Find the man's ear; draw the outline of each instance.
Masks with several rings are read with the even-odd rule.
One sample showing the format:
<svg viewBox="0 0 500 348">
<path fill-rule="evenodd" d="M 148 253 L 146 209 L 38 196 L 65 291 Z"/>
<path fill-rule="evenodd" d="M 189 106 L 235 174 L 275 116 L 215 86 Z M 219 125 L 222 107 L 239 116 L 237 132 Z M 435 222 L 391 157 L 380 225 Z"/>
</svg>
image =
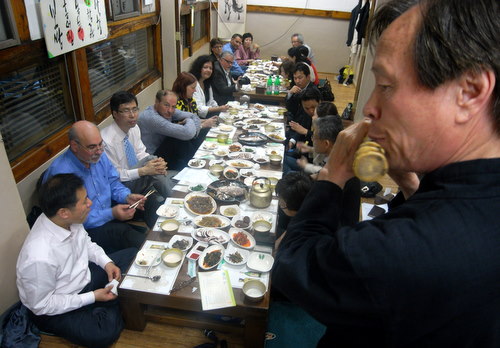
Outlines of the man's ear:
<svg viewBox="0 0 500 348">
<path fill-rule="evenodd" d="M 73 153 L 75 153 L 77 152 L 78 143 L 74 140 L 70 140 L 70 145 L 69 143 L 70 149 Z"/>
<path fill-rule="evenodd" d="M 491 107 L 491 99 L 496 81 L 495 74 L 490 70 L 483 70 L 479 72 L 468 71 L 458 78 L 458 90 L 457 103 L 461 110 L 457 115 L 457 122 L 462 123 L 466 122 L 475 115 L 484 111 Z"/>
<path fill-rule="evenodd" d="M 65 220 L 69 218 L 70 210 L 67 208 L 61 208 L 57 211 L 56 215 L 60 217 L 61 219 Z"/>
</svg>

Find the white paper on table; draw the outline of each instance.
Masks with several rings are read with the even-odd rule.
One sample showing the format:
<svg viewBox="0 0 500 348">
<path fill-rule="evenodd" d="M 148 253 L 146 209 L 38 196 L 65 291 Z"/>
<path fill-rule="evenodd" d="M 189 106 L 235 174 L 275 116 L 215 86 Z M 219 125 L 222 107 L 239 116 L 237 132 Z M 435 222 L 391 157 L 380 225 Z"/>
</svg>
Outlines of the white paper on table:
<svg viewBox="0 0 500 348">
<path fill-rule="evenodd" d="M 198 272 L 201 300 L 203 310 L 208 310 L 229 307 L 236 306 L 236 304 L 228 272 L 224 270 L 217 270 L 219 271 L 205 272 Z"/>
<path fill-rule="evenodd" d="M 362 203 L 362 221 L 374 219 L 372 217 L 368 216 L 368 214 L 374 206 L 374 204 L 366 203 Z M 388 205 L 386 204 L 380 204 L 382 205 L 377 205 L 382 208 L 387 212 L 388 210 Z"/>
<path fill-rule="evenodd" d="M 162 262 L 157 266 L 152 267 L 149 276 L 161 275 L 161 277 L 158 281 L 154 282 L 148 279 L 130 276 L 126 276 L 120 286 L 120 288 L 134 290 L 142 291 L 160 294 L 169 295 L 177 277 L 180 269 L 184 261 L 185 254 L 180 264 L 174 268 L 168 267 Z M 134 261 L 128 271 L 128 274 L 147 275 L 148 267 L 143 267 L 136 265 Z M 148 249 L 153 244 L 160 245 L 164 248 L 168 248 L 168 243 L 156 241 L 147 240 L 142 249 Z M 154 250 L 158 250 L 159 255 L 162 251 L 161 249 L 151 249 Z"/>
<path fill-rule="evenodd" d="M 172 179 L 178 180 L 180 184 L 204 184 L 208 186 L 213 180 L 214 182 L 214 178 L 210 173 L 208 169 L 196 169 L 185 167 Z"/>
</svg>

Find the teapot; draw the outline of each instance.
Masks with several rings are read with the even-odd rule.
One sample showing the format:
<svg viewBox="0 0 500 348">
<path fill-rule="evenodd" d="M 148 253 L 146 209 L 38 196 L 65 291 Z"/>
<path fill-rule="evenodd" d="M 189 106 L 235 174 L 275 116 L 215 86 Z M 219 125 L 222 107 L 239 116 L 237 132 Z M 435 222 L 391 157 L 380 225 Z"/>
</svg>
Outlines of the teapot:
<svg viewBox="0 0 500 348">
<path fill-rule="evenodd" d="M 269 179 L 265 177 L 258 177 L 253 180 L 251 188 L 249 197 L 250 203 L 253 207 L 260 208 L 267 208 L 271 204 L 272 198 L 272 192 L 271 183 Z"/>
</svg>

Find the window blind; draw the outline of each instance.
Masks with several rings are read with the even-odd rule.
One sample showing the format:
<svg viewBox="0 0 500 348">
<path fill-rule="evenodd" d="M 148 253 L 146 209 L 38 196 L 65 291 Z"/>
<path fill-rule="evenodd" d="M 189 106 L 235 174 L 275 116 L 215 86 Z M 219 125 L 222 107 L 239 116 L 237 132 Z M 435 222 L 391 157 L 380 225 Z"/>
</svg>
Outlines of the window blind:
<svg viewBox="0 0 500 348">
<path fill-rule="evenodd" d="M 11 162 L 35 146 L 41 141 L 74 121 L 69 101 L 70 97 L 66 82 L 64 63 L 55 61 L 48 64 L 35 66 L 12 72 L 6 76 L 0 77 L 0 129 L 7 153 L 8 158 Z"/>
<path fill-rule="evenodd" d="M 88 47 L 86 51 L 90 84 L 94 106 L 110 98 L 111 95 L 117 91 L 124 89 L 152 69 L 153 65 L 152 56 L 152 41 L 151 36 L 147 29 L 142 29 L 124 36 Z"/>
</svg>

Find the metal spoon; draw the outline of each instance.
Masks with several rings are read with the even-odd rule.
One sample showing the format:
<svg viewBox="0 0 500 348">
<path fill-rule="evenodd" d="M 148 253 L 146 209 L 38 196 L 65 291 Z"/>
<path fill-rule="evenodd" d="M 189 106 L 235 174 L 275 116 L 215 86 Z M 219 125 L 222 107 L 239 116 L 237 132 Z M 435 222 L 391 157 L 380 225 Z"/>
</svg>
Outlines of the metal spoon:
<svg viewBox="0 0 500 348">
<path fill-rule="evenodd" d="M 128 276 L 144 278 L 149 279 L 154 282 L 160 280 L 161 276 L 162 275 L 148 276 L 141 275 L 129 274 L 122 274 L 122 276 Z"/>
</svg>

